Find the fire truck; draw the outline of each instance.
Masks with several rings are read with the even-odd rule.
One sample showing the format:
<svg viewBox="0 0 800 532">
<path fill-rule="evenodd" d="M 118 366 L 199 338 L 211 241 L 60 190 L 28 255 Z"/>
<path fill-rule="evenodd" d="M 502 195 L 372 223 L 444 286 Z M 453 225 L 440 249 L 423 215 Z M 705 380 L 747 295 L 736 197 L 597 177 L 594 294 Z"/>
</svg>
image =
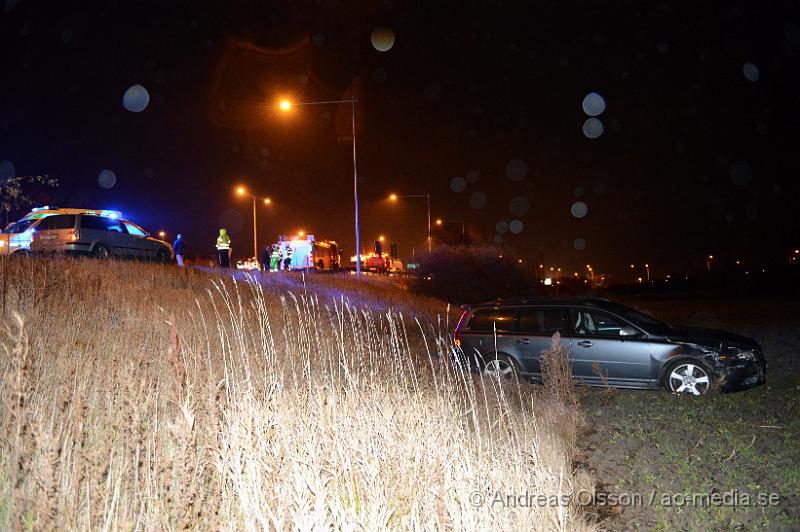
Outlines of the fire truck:
<svg viewBox="0 0 800 532">
<path fill-rule="evenodd" d="M 319 271 L 338 271 L 341 265 L 341 247 L 337 242 L 330 240 L 317 240 L 313 234 L 303 236 L 299 235 L 288 236 L 280 235 L 277 245 L 282 252 L 288 247 L 292 249 L 291 261 L 289 266 L 290 270 L 304 270 L 313 269 Z"/>
</svg>

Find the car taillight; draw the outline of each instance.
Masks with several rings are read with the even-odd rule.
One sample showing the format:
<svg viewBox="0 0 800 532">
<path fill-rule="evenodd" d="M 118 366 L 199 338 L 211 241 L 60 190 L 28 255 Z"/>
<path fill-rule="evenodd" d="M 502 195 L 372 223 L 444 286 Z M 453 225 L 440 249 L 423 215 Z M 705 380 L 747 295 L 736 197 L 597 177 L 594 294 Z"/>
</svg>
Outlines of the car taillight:
<svg viewBox="0 0 800 532">
<path fill-rule="evenodd" d="M 79 235 L 77 231 L 72 231 L 74 232 L 69 233 L 66 238 L 69 241 L 76 241 L 79 239 Z"/>
</svg>

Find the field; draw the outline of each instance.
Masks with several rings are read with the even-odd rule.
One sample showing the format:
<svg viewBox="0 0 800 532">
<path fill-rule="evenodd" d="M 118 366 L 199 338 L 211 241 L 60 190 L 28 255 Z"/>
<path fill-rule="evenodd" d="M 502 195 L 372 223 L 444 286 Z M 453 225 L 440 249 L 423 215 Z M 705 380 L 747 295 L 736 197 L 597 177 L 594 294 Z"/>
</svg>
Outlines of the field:
<svg viewBox="0 0 800 532">
<path fill-rule="evenodd" d="M 757 301 L 744 302 L 716 301 L 649 302 L 632 303 L 667 322 L 725 329 L 753 337 L 761 343 L 768 361 L 767 385 L 739 393 L 696 398 L 675 396 L 662 392 L 619 390 L 582 390 L 581 399 L 590 429 L 581 439 L 587 462 L 598 482 L 598 491 L 621 495 L 619 503 L 601 507 L 601 514 L 609 518 L 605 525 L 612 529 L 715 530 L 748 529 L 797 530 L 800 525 L 800 386 L 798 347 L 800 341 L 800 304 L 795 302 Z M 743 494 L 755 496 L 760 493 L 775 494 L 774 504 L 747 506 Z M 690 503 L 692 494 L 718 494 L 721 502 L 704 504 L 702 497 Z M 640 505 L 629 494 L 645 494 Z M 740 504 L 731 505 L 734 495 Z"/>
<path fill-rule="evenodd" d="M 143 264 L 61 260 L 0 261 L 3 324 L 0 387 L 4 403 L 0 419 L 0 529 L 158 529 L 339 529 L 356 530 L 405 529 L 590 530 L 595 526 L 568 495 L 593 490 L 593 480 L 575 464 L 583 419 L 568 390 L 503 384 L 467 373 L 452 362 L 447 333 L 458 313 L 435 300 L 418 298 L 383 281 L 358 282 L 345 276 L 277 275 L 260 280 L 221 278 L 219 274 Z"/>
</svg>

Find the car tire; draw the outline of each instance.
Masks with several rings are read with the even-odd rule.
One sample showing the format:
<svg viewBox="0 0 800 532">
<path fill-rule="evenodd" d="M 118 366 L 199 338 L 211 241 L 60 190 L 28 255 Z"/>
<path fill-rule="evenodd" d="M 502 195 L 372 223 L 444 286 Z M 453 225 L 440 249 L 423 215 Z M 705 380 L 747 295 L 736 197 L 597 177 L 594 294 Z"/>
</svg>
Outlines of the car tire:
<svg viewBox="0 0 800 532">
<path fill-rule="evenodd" d="M 170 257 L 166 250 L 162 248 L 158 250 L 155 257 L 155 261 L 160 264 L 168 264 L 170 261 Z"/>
<path fill-rule="evenodd" d="M 503 381 L 516 381 L 519 377 L 519 370 L 515 361 L 509 356 L 502 354 L 496 354 L 492 353 L 484 357 L 484 362 L 482 370 L 482 375 L 494 378 Z"/>
<path fill-rule="evenodd" d="M 683 359 L 674 362 L 668 365 L 664 373 L 663 384 L 666 389 L 672 393 L 691 395 L 703 395 L 707 394 L 713 390 L 716 378 L 715 374 L 704 362 L 694 359 Z"/>
<path fill-rule="evenodd" d="M 92 257 L 98 259 L 103 260 L 107 260 L 111 258 L 111 254 L 109 249 L 107 245 L 103 244 L 96 244 L 91 253 Z"/>
<path fill-rule="evenodd" d="M 13 257 L 22 258 L 29 258 L 31 255 L 30 251 L 26 249 L 20 249 L 12 254 Z"/>
</svg>

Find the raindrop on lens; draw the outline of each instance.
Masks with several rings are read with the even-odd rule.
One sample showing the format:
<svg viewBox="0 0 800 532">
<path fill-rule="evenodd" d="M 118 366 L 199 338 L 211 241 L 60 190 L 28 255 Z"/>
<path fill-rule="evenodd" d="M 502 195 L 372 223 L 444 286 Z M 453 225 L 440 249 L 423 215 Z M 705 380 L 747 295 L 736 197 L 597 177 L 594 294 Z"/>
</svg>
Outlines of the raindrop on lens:
<svg viewBox="0 0 800 532">
<path fill-rule="evenodd" d="M 750 62 L 744 64 L 742 69 L 744 77 L 749 81 L 754 82 L 758 81 L 760 77 L 759 69 L 756 65 Z"/>
<path fill-rule="evenodd" d="M 519 159 L 513 159 L 507 163 L 506 168 L 506 175 L 509 180 L 514 181 L 521 181 L 526 178 L 528 172 L 528 168 L 527 164 L 523 161 Z"/>
<path fill-rule="evenodd" d="M 0 161 L 0 179 L 7 179 L 15 177 L 15 168 L 13 164 L 8 160 Z"/>
<path fill-rule="evenodd" d="M 486 205 L 488 201 L 486 195 L 482 192 L 475 192 L 470 195 L 469 204 L 474 209 L 483 209 Z"/>
<path fill-rule="evenodd" d="M 100 173 L 98 177 L 98 185 L 102 188 L 109 189 L 115 186 L 116 180 L 116 174 L 112 171 L 108 169 L 103 169 Z"/>
<path fill-rule="evenodd" d="M 371 34 L 371 41 L 374 48 L 378 51 L 385 52 L 391 49 L 395 42 L 395 35 L 393 29 L 382 27 L 374 29 Z"/>
<path fill-rule="evenodd" d="M 597 118 L 591 117 L 584 122 L 583 127 L 583 133 L 586 137 L 590 139 L 594 139 L 598 138 L 602 135 L 604 131 L 604 127 L 601 121 Z"/>
<path fill-rule="evenodd" d="M 459 193 L 463 192 L 466 187 L 466 182 L 463 177 L 455 177 L 451 179 L 450 187 L 453 191 Z"/>
<path fill-rule="evenodd" d="M 588 212 L 588 207 L 586 203 L 580 201 L 573 203 L 570 210 L 572 215 L 576 218 L 580 219 L 586 216 Z"/>
<path fill-rule="evenodd" d="M 741 160 L 737 160 L 729 167 L 729 175 L 732 182 L 738 186 L 748 186 L 752 176 L 750 165 L 745 161 Z"/>
<path fill-rule="evenodd" d="M 530 203 L 527 197 L 521 196 L 517 196 L 512 199 L 509 203 L 509 209 L 512 214 L 517 217 L 522 217 L 526 215 L 529 211 L 530 207 Z"/>
<path fill-rule="evenodd" d="M 137 84 L 128 88 L 124 94 L 123 99 L 123 106 L 129 111 L 138 113 L 144 110 L 149 105 L 149 92 L 141 85 Z"/>
<path fill-rule="evenodd" d="M 476 170 L 469 170 L 466 174 L 466 178 L 468 182 L 473 183 L 477 182 L 479 178 L 479 172 Z"/>
<path fill-rule="evenodd" d="M 604 112 L 606 108 L 606 103 L 604 99 L 599 93 L 591 92 L 584 97 L 582 104 L 583 111 L 588 115 L 592 117 L 598 116 Z"/>
<path fill-rule="evenodd" d="M 499 234 L 498 234 L 494 236 L 494 240 L 495 244 L 500 245 L 503 243 L 503 236 Z"/>
<path fill-rule="evenodd" d="M 573 242 L 573 246 L 575 250 L 581 251 L 581 250 L 585 249 L 586 245 L 586 241 L 582 238 L 576 238 Z"/>
<path fill-rule="evenodd" d="M 517 234 L 521 233 L 524 228 L 524 223 L 520 220 L 512 220 L 509 225 L 509 229 L 511 233 L 516 234 Z"/>
<path fill-rule="evenodd" d="M 495 226 L 497 234 L 504 234 L 509 230 L 509 226 L 507 222 L 503 221 L 498 221 Z"/>
</svg>

